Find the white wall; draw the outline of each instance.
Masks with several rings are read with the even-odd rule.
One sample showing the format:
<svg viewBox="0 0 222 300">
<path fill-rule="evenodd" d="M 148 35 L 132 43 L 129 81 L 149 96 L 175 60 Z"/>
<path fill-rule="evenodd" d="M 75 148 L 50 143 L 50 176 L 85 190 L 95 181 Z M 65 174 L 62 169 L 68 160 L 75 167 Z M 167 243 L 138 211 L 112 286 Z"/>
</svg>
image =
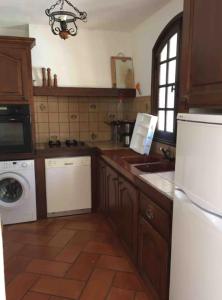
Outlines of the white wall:
<svg viewBox="0 0 222 300">
<path fill-rule="evenodd" d="M 0 27 L 0 35 L 5 36 L 11 36 L 24 37 L 28 37 L 29 34 L 28 29 L 28 25 L 22 25 L 20 26 L 14 26 Z"/>
<path fill-rule="evenodd" d="M 131 37 L 130 33 L 113 32 L 109 31 L 91 30 L 80 29 L 78 35 L 75 37 L 71 37 L 65 41 L 56 36 L 54 36 L 47 25 L 37 25 L 31 24 L 29 27 L 29 36 L 35 38 L 36 38 L 36 46 L 32 49 L 33 79 L 36 80 L 35 85 L 41 85 L 41 67 L 50 67 L 53 73 L 58 74 L 58 82 L 59 86 L 72 86 L 95 87 L 111 87 L 110 57 L 121 52 L 128 56 L 132 56 L 132 52 Z"/>
<path fill-rule="evenodd" d="M 152 58 L 152 50 L 155 43 L 159 35 L 164 28 L 171 19 L 176 15 L 183 10 L 183 0 L 172 0 L 168 4 L 158 11 L 135 29 L 132 34 L 133 46 L 133 53 L 135 73 L 135 81 L 141 83 L 142 96 L 149 96 L 151 93 L 151 80 Z"/>
</svg>

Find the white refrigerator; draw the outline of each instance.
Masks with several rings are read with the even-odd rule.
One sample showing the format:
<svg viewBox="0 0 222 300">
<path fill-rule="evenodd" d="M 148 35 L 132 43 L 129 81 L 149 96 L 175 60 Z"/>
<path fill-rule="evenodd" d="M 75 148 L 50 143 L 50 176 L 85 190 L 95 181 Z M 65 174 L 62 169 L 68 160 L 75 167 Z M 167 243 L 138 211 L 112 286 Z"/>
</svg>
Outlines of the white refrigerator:
<svg viewBox="0 0 222 300">
<path fill-rule="evenodd" d="M 174 199 L 173 218 L 172 249 L 170 289 L 170 300 L 222 300 L 222 115 L 178 114 L 178 121 L 177 144 L 175 179 L 176 190 Z"/>
</svg>

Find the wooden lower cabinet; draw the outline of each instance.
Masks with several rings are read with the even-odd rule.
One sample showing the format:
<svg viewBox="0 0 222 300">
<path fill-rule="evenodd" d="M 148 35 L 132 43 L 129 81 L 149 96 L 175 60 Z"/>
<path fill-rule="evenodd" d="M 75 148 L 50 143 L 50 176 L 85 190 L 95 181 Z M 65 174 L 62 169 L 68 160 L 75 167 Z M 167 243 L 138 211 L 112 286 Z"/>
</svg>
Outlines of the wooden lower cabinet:
<svg viewBox="0 0 222 300">
<path fill-rule="evenodd" d="M 106 167 L 106 212 L 108 217 L 112 224 L 115 229 L 117 229 L 118 225 L 118 179 L 118 175 L 112 168 L 108 167 Z"/>
<path fill-rule="evenodd" d="M 169 264 L 170 254 L 169 245 L 165 239 L 142 217 L 140 217 L 139 224 L 139 239 L 138 260 L 139 268 L 142 275 L 152 293 L 155 300 L 169 300 Z"/>
<path fill-rule="evenodd" d="M 105 213 L 107 208 L 106 199 L 106 166 L 104 162 L 100 159 L 98 161 L 98 187 L 97 185 L 98 191 L 98 199 L 99 197 L 98 203 L 98 207 L 99 211 L 103 212 Z"/>
<path fill-rule="evenodd" d="M 138 218 L 138 192 L 136 188 L 131 184 L 125 180 L 121 177 L 119 180 L 119 196 L 118 203 L 119 205 L 118 210 L 118 214 L 119 220 L 118 222 L 120 235 L 126 246 L 132 258 L 136 261 L 137 259 L 137 240 Z"/>
<path fill-rule="evenodd" d="M 100 208 L 105 214 L 122 241 L 129 254 L 140 272 L 150 292 L 151 300 L 169 300 L 169 281 L 170 259 L 171 237 L 171 225 L 172 217 L 169 213 L 158 206 L 148 195 L 144 194 L 129 181 L 107 164 L 101 159 L 99 163 L 99 194 Z"/>
</svg>

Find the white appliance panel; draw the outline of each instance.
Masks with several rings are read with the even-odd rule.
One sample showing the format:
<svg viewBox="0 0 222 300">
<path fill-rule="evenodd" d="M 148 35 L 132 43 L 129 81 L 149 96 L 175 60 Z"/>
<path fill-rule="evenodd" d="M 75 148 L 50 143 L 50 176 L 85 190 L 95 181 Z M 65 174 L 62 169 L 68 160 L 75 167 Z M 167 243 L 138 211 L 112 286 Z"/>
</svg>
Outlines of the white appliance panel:
<svg viewBox="0 0 222 300">
<path fill-rule="evenodd" d="M 1 217 L 0 218 L 0 299 L 2 300 L 6 300 L 5 289 L 5 283 L 4 266 L 4 262 L 3 251 L 2 234 Z"/>
<path fill-rule="evenodd" d="M 182 192 L 176 191 L 175 195 L 174 206 L 172 245 L 171 274 L 170 293 L 170 300 L 222 300 L 222 287 L 221 283 L 222 273 L 222 219 L 212 214 L 210 214 L 202 210 L 191 202 Z"/>
<path fill-rule="evenodd" d="M 221 182 L 222 174 L 222 162 L 221 158 L 222 152 L 222 124 L 217 124 L 200 122 L 179 120 L 178 123 L 177 148 L 176 159 L 175 183 L 180 189 L 184 191 L 191 200 L 203 208 L 218 215 L 222 215 L 222 186 Z M 195 119 L 194 115 L 191 119 Z M 205 116 L 205 122 L 207 119 Z M 212 116 L 210 118 L 212 121 Z M 200 117 L 196 119 L 201 119 Z"/>
<path fill-rule="evenodd" d="M 49 216 L 54 214 L 65 213 L 75 211 L 87 210 L 91 209 L 91 157 L 75 157 L 74 158 L 50 159 L 46 160 L 46 180 L 47 202 L 47 212 Z"/>
<path fill-rule="evenodd" d="M 18 182 L 21 187 L 22 191 L 20 198 L 15 201 L 8 201 L 4 198 L 0 199 L 0 211 L 1 217 L 3 224 L 13 224 L 27 222 L 35 221 L 37 219 L 36 202 L 35 172 L 34 160 L 27 160 L 23 161 L 10 161 L 0 162 L 0 188 L 2 188 L 2 182 L 6 179 L 9 183 L 11 179 Z"/>
</svg>

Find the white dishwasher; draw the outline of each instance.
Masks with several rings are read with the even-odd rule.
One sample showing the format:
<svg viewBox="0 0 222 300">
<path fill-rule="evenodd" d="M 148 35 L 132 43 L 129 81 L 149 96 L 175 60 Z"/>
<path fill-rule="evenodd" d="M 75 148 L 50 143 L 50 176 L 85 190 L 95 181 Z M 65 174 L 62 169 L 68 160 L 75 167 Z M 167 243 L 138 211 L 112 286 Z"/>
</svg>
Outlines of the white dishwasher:
<svg viewBox="0 0 222 300">
<path fill-rule="evenodd" d="M 75 214 L 86 213 L 91 212 L 92 203 L 91 188 L 91 157 L 73 157 L 61 158 L 45 159 L 46 184 L 47 206 L 47 213 L 48 217 L 62 216 Z"/>
</svg>

